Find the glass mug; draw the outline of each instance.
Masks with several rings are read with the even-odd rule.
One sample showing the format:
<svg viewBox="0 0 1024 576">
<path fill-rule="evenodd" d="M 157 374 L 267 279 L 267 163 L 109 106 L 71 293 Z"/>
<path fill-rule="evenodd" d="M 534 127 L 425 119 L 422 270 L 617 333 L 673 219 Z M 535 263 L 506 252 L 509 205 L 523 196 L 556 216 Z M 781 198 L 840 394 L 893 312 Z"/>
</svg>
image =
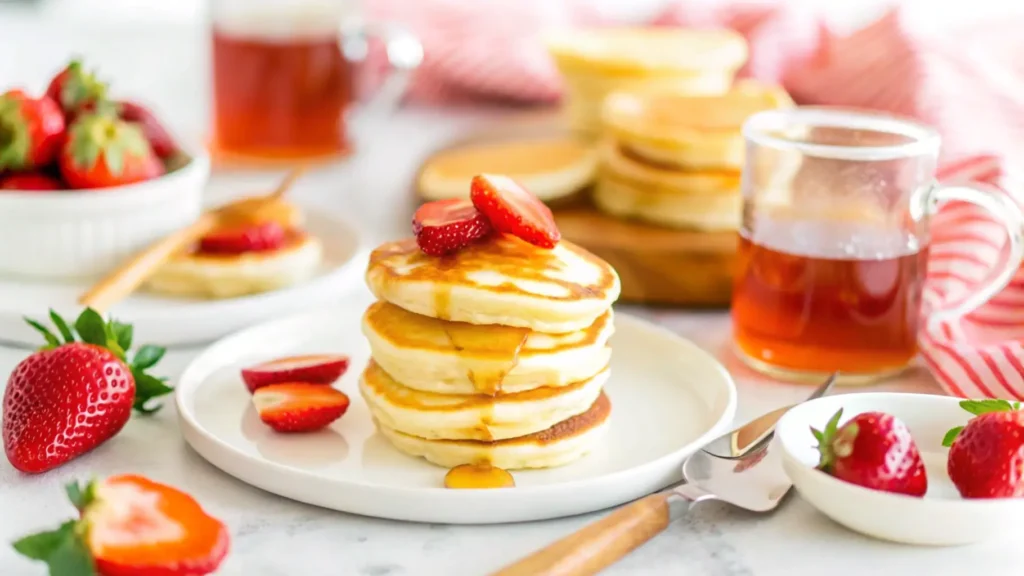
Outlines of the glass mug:
<svg viewBox="0 0 1024 576">
<path fill-rule="evenodd" d="M 806 107 L 757 113 L 742 127 L 747 146 L 742 182 L 744 200 L 738 261 L 731 307 L 735 352 L 754 370 L 785 380 L 821 379 L 837 369 L 846 383 L 868 382 L 900 372 L 917 356 L 917 334 L 922 321 L 922 289 L 927 267 L 930 216 L 946 201 L 965 201 L 985 208 L 1005 224 L 1009 236 L 1000 262 L 974 292 L 953 306 L 929 314 L 936 319 L 966 313 L 980 306 L 1005 287 L 1021 264 L 1024 217 L 1016 204 L 1004 195 L 965 186 L 940 186 L 934 180 L 941 138 L 932 128 L 907 120 L 870 112 L 828 108 Z"/>
<path fill-rule="evenodd" d="M 423 49 L 415 37 L 394 24 L 361 22 L 355 0 L 212 0 L 210 8 L 213 80 L 213 130 L 211 146 L 216 158 L 282 163 L 338 158 L 352 151 L 346 114 L 356 98 L 356 65 L 367 57 L 369 39 L 380 39 L 384 44 L 389 70 L 372 105 L 375 110 L 397 107 L 412 72 L 422 61 Z"/>
</svg>

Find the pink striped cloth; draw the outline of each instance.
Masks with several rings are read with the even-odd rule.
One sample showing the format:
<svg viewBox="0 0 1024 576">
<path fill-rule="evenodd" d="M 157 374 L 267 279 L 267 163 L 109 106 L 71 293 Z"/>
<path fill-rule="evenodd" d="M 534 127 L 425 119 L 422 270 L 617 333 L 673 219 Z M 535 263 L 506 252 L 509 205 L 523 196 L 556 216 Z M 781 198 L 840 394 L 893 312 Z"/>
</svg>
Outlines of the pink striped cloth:
<svg viewBox="0 0 1024 576">
<path fill-rule="evenodd" d="M 740 75 L 783 84 L 799 103 L 839 105 L 878 109 L 916 118 L 936 127 L 943 136 L 943 168 L 938 177 L 945 182 L 974 182 L 989 186 L 998 194 L 1019 190 L 1003 168 L 1024 154 L 1024 36 L 1022 23 L 1014 19 L 938 33 L 915 26 L 905 10 L 894 9 L 875 22 L 849 35 L 835 34 L 814 17 L 771 0 L 729 3 L 679 0 L 648 23 L 657 26 L 730 27 L 744 34 L 751 48 L 751 59 Z M 558 101 L 562 89 L 560 77 L 539 39 L 540 33 L 566 28 L 614 24 L 580 0 L 480 0 L 370 0 L 370 16 L 402 23 L 420 35 L 427 56 L 413 83 L 410 96 L 420 100 L 449 103 L 484 99 L 547 104 Z M 1009 286 L 987 305 L 962 318 L 924 324 L 920 337 L 921 356 L 940 384 L 950 395 L 1024 400 L 1024 272 L 1019 272 Z M 973 289 L 997 261 L 1006 239 L 1001 224 L 985 212 L 969 204 L 952 203 L 943 207 L 933 220 L 929 267 L 924 298 L 926 311 L 941 309 Z"/>
</svg>

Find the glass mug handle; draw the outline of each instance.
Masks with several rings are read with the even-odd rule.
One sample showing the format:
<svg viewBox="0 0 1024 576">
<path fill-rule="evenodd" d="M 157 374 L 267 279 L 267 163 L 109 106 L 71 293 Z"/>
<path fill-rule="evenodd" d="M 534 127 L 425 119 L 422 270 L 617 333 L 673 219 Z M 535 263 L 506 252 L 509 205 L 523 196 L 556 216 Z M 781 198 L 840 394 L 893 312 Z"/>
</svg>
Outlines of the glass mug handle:
<svg viewBox="0 0 1024 576">
<path fill-rule="evenodd" d="M 989 212 L 1004 225 L 1009 240 L 1000 252 L 999 259 L 985 278 L 966 295 L 959 300 L 935 310 L 930 314 L 930 321 L 941 321 L 965 315 L 979 308 L 1000 292 L 1010 281 L 1016 273 L 1024 257 L 1024 214 L 1019 207 L 1008 195 L 962 185 L 948 186 L 939 185 L 930 189 L 927 195 L 927 208 L 929 215 L 934 214 L 942 203 L 953 201 L 962 201 L 976 205 Z"/>
<path fill-rule="evenodd" d="M 424 53 L 422 45 L 415 35 L 403 27 L 393 23 L 354 21 L 341 26 L 340 40 L 342 53 L 347 60 L 354 63 L 364 61 L 369 53 L 369 40 L 374 39 L 378 40 L 384 45 L 388 68 L 387 75 L 374 97 L 369 100 L 359 116 L 368 116 L 377 111 L 383 112 L 392 110 L 397 107 L 408 86 L 413 73 L 423 61 Z"/>
</svg>

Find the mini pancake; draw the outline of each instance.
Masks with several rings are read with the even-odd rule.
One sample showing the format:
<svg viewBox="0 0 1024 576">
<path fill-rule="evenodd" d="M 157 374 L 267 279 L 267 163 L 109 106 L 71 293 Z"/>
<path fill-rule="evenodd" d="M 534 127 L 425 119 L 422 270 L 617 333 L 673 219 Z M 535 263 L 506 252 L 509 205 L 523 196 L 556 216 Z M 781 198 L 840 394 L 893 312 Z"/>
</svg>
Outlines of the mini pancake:
<svg viewBox="0 0 1024 576">
<path fill-rule="evenodd" d="M 222 254 L 206 254 L 192 251 L 178 254 L 162 266 L 148 281 L 147 288 L 152 292 L 176 296 L 210 298 L 229 298 L 275 290 L 303 282 L 315 275 L 322 258 L 322 245 L 318 239 L 303 233 L 293 233 L 286 245 L 274 251 L 250 252 L 232 255 Z"/>
<path fill-rule="evenodd" d="M 389 303 L 375 302 L 363 316 L 362 329 L 369 342 L 373 358 L 392 377 L 406 387 L 440 394 L 515 393 L 545 386 L 559 387 L 591 378 L 606 367 L 612 354 L 607 342 L 614 331 L 611 309 L 583 330 L 562 334 L 547 334 L 516 327 L 449 322 L 413 313 Z"/>
<path fill-rule="evenodd" d="M 507 470 L 554 467 L 567 464 L 587 454 L 600 442 L 607 431 L 612 406 L 606 395 L 602 392 L 588 410 L 542 431 L 525 436 L 492 442 L 471 440 L 429 440 L 402 433 L 376 422 L 379 431 L 397 450 L 411 456 L 422 457 L 437 465 L 449 468 L 464 464 L 488 463 Z"/>
<path fill-rule="evenodd" d="M 503 174 L 515 180 L 545 203 L 570 197 L 592 183 L 597 168 L 597 155 L 592 145 L 570 138 L 556 138 L 484 143 L 463 146 L 440 152 L 427 161 L 418 176 L 418 189 L 422 197 L 428 200 L 469 197 L 470 183 L 474 176 L 483 173 Z"/>
<path fill-rule="evenodd" d="M 366 275 L 367 284 L 377 298 L 418 314 L 441 319 L 483 325 L 493 324 L 525 328 L 544 333 L 565 333 L 584 329 L 605 313 L 619 296 L 620 286 L 618 275 L 608 263 L 564 239 L 552 249 L 542 249 L 508 235 L 495 235 L 445 257 L 430 256 L 423 253 L 412 238 L 385 243 L 372 252 Z"/>
<path fill-rule="evenodd" d="M 656 190 L 662 193 L 669 193 L 710 196 L 715 195 L 732 197 L 739 194 L 741 183 L 741 173 L 734 170 L 713 169 L 696 171 L 681 170 L 677 168 L 659 165 L 639 158 L 625 150 L 613 140 L 608 139 L 601 144 L 601 170 L 599 180 L 608 174 L 640 190 Z"/>
<path fill-rule="evenodd" d="M 738 230 L 742 219 L 742 198 L 738 191 L 731 195 L 712 195 L 684 194 L 656 188 L 643 189 L 614 177 L 601 177 L 593 192 L 594 204 L 603 212 L 621 218 L 633 218 L 666 227 L 712 231 Z"/>
<path fill-rule="evenodd" d="M 741 128 L 747 118 L 760 111 L 790 107 L 794 105 L 788 94 L 780 87 L 742 80 L 726 94 L 700 95 L 655 84 L 641 84 L 608 95 L 603 105 L 602 120 L 605 130 L 625 148 L 644 160 L 679 168 L 692 169 L 725 168 L 739 170 L 743 166 L 744 144 Z"/>
<path fill-rule="evenodd" d="M 404 386 L 397 382 L 374 361 L 370 361 L 359 380 L 360 391 L 375 420 L 392 430 L 425 439 L 478 440 L 492 441 L 519 437 L 541 431 L 587 410 L 597 398 L 610 373 L 606 367 L 592 378 L 557 388 L 544 387 L 518 393 L 493 396 L 474 394 L 440 394 L 415 390 Z"/>
</svg>

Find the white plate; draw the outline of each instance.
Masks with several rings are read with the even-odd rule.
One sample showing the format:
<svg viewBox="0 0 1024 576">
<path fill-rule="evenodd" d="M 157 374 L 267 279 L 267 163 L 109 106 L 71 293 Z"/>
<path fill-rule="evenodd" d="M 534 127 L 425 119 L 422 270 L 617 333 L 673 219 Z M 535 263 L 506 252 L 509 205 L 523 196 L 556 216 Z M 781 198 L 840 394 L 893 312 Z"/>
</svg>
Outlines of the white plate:
<svg viewBox="0 0 1024 576">
<path fill-rule="evenodd" d="M 953 426 L 964 425 L 972 416 L 957 405 L 961 399 L 945 396 L 897 393 L 858 393 L 827 397 L 802 404 L 790 410 L 779 422 L 775 436 L 783 449 L 783 462 L 787 473 L 802 497 L 838 523 L 869 536 L 902 543 L 925 545 L 958 545 L 1024 535 L 1024 499 L 967 500 L 961 498 L 948 476 L 946 466 L 948 449 L 940 445 L 945 434 Z M 922 455 L 928 479 L 928 490 L 924 499 L 868 489 L 836 479 L 815 469 L 818 453 L 809 426 L 821 429 L 838 408 L 844 408 L 842 423 L 857 414 L 870 411 L 882 411 L 901 419 L 909 428 Z"/>
<path fill-rule="evenodd" d="M 575 463 L 549 470 L 513 472 L 517 486 L 511 489 L 481 490 L 451 490 L 443 488 L 444 469 L 398 452 L 376 431 L 357 388 L 358 374 L 369 358 L 369 349 L 360 331 L 360 317 L 371 300 L 367 294 L 342 307 L 280 320 L 248 329 L 210 346 L 186 369 L 178 385 L 177 402 L 183 435 L 193 448 L 214 465 L 245 482 L 284 497 L 342 511 L 397 520 L 475 524 L 537 520 L 579 514 L 624 503 L 678 480 L 682 458 L 726 430 L 734 415 L 736 390 L 729 374 L 711 355 L 672 333 L 625 314 L 616 314 L 611 377 L 606 389 L 613 406 L 608 434 L 600 448 Z M 348 413 L 328 430 L 309 435 L 279 435 L 260 423 L 238 373 L 241 365 L 293 353 L 344 352 L 352 356 L 352 368 L 337 385 L 353 399 Z"/>
<path fill-rule="evenodd" d="M 168 297 L 140 292 L 113 307 L 109 314 L 114 318 L 134 324 L 135 342 L 155 343 L 166 346 L 177 346 L 209 342 L 252 324 L 281 316 L 336 303 L 345 295 L 346 290 L 361 284 L 367 253 L 361 249 L 355 230 L 343 221 L 325 214 L 309 211 L 307 218 L 307 229 L 324 243 L 324 258 L 318 275 L 306 283 L 277 291 L 231 299 L 207 300 Z M 41 344 L 39 334 L 25 324 L 23 316 L 45 319 L 48 309 L 53 308 L 66 317 L 74 317 L 81 308 L 75 301 L 89 287 L 87 283 L 37 283 L 0 277 L 0 339 L 8 343 L 36 347 Z"/>
</svg>

